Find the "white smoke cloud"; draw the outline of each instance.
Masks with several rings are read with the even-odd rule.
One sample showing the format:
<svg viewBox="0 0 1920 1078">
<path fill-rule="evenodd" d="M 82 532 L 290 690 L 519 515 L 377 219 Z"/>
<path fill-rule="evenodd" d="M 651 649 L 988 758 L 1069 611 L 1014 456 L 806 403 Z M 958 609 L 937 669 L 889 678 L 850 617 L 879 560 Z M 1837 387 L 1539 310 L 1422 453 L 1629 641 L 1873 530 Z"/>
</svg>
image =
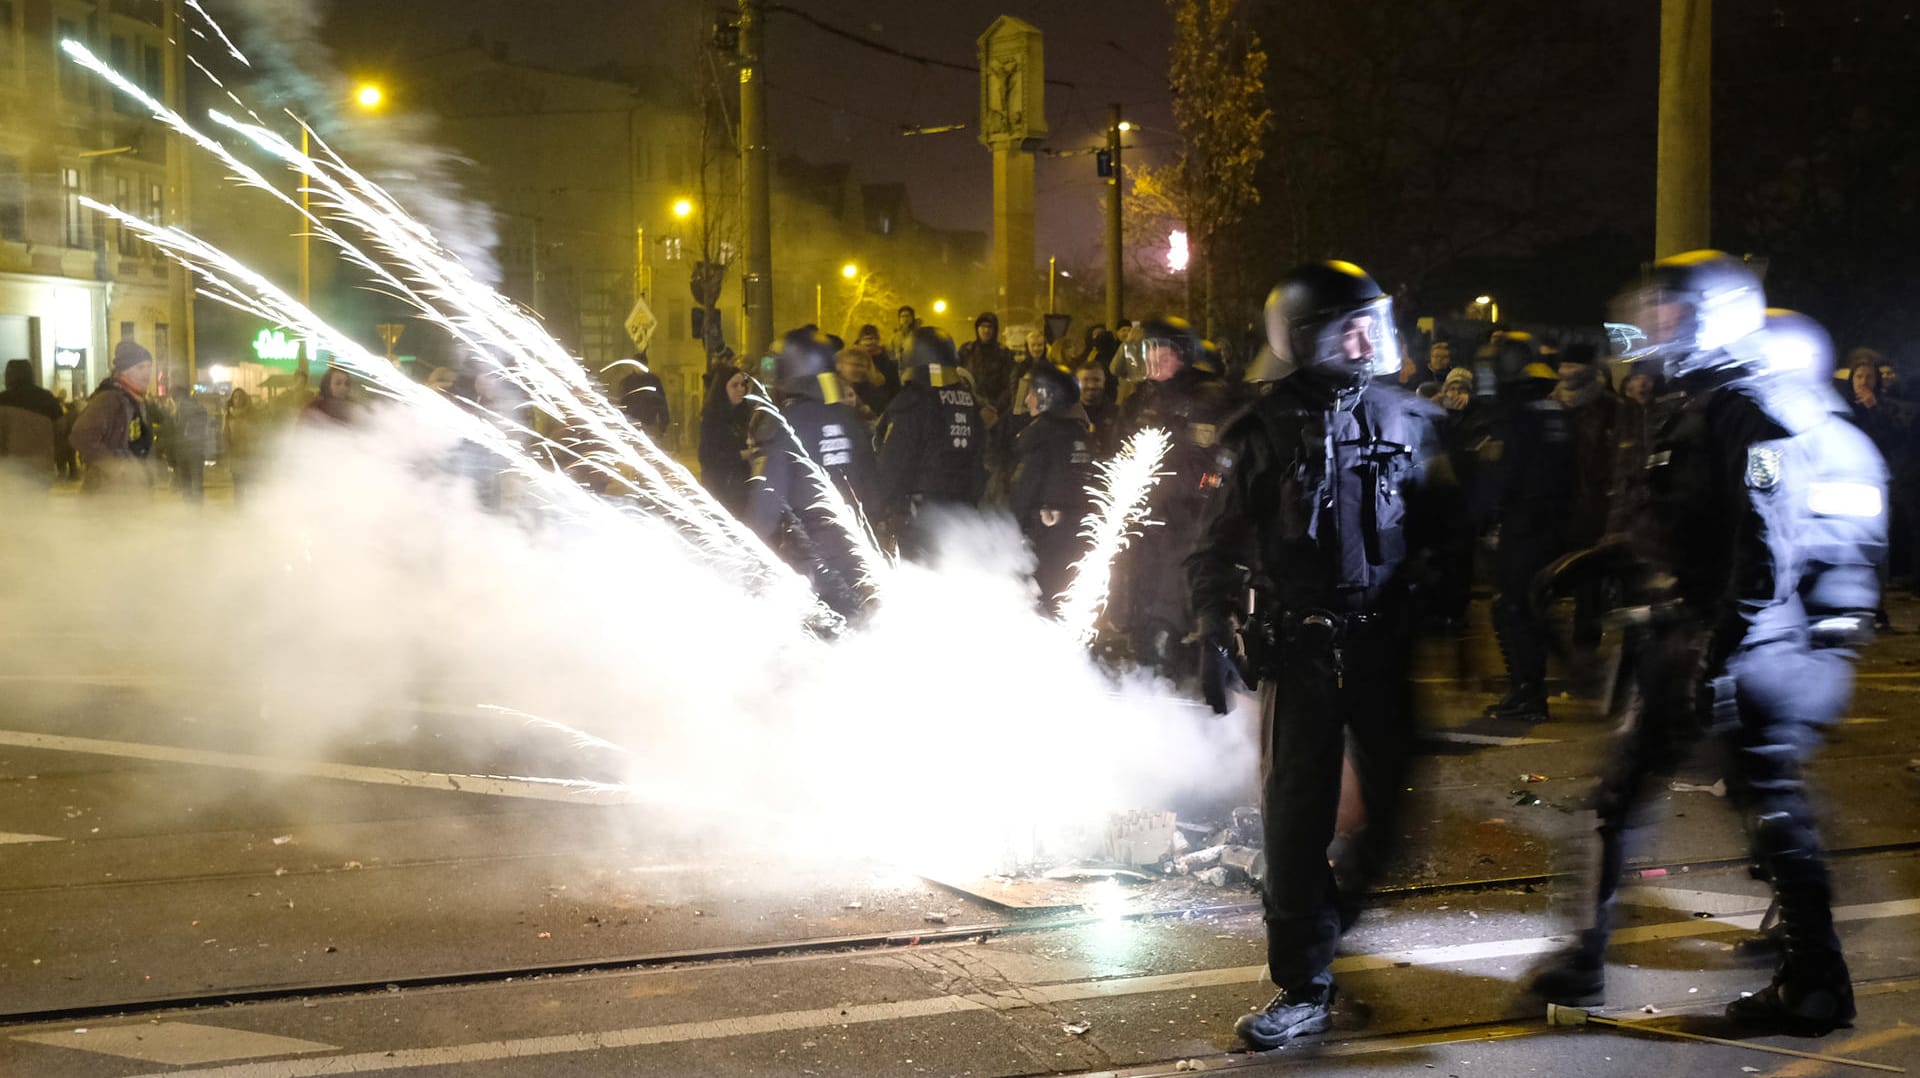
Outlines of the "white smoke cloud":
<svg viewBox="0 0 1920 1078">
<path fill-rule="evenodd" d="M 629 819 L 635 838 L 697 837 L 722 849 L 782 848 L 801 864 L 895 856 L 906 867 L 964 874 L 1005 870 L 1024 860 L 1088 855 L 1110 811 L 1162 807 L 1199 792 L 1217 801 L 1250 790 L 1257 755 L 1247 714 L 1216 720 L 1144 679 L 1116 680 L 1097 668 L 1067 630 L 1036 612 L 1018 534 L 1005 519 L 955 518 L 928 566 L 902 565 L 886 583 L 887 604 L 865 625 L 830 643 L 806 635 L 797 615 L 694 562 L 664 526 L 631 516 L 563 528 L 520 514 L 483 511 L 464 482 L 440 466 L 448 448 L 394 407 L 370 434 L 301 431 L 246 502 L 192 510 L 166 499 L 134 506 L 10 491 L 0 524 L 0 543 L 13 567 L 0 584 L 0 608 L 22 613 L 0 663 L 12 680 L 14 707 L 29 711 L 72 673 L 130 676 L 159 732 L 187 710 L 234 730 L 234 751 L 320 759 L 374 735 L 399 738 L 424 716 L 438 716 L 447 761 L 408 764 L 452 771 L 489 756 L 508 774 L 629 782 L 637 793 Z M 567 723 L 629 750 L 583 749 L 479 705 L 498 705 Z"/>
<path fill-rule="evenodd" d="M 215 12 L 230 11 L 238 16 L 232 28 L 262 81 L 248 97 L 288 110 L 311 126 L 321 139 L 389 192 L 482 282 L 497 286 L 501 275 L 495 251 L 498 241 L 497 219 L 490 206 L 460 197 L 463 177 L 469 175 L 472 162 L 449 148 L 435 144 L 432 118 L 416 111 L 388 111 L 376 118 L 348 114 L 352 84 L 333 64 L 332 53 L 320 35 L 329 6 L 318 0 L 226 0 Z"/>
</svg>

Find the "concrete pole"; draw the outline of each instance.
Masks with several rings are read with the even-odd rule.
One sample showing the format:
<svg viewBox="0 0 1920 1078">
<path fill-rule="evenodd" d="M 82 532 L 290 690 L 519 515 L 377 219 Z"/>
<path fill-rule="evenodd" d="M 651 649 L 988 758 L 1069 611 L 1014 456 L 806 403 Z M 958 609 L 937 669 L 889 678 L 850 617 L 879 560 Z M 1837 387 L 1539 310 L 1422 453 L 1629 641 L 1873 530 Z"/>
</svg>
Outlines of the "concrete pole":
<svg viewBox="0 0 1920 1078">
<path fill-rule="evenodd" d="M 766 127 L 766 79 L 762 64 L 765 0 L 740 0 L 740 93 L 741 152 L 743 157 L 746 275 L 742 283 L 748 321 L 743 358 L 750 366 L 768 350 L 773 338 L 773 275 L 771 257 L 769 151 Z"/>
<path fill-rule="evenodd" d="M 1024 321 L 1033 316 L 1036 296 L 1033 282 L 1035 258 L 1035 171 L 1034 154 L 1016 144 L 993 149 L 995 214 L 993 257 L 997 296 L 996 307 L 1008 321 Z"/>
<path fill-rule="evenodd" d="M 1655 259 L 1710 246 L 1711 50 L 1712 0 L 1662 0 L 1657 162 Z"/>
<path fill-rule="evenodd" d="M 1107 135 L 1107 149 L 1110 155 L 1111 175 L 1108 180 L 1106 243 L 1107 269 L 1105 323 L 1109 331 L 1117 333 L 1123 309 L 1122 206 L 1123 191 L 1120 130 L 1121 106 L 1117 103 L 1110 105 Z"/>
</svg>

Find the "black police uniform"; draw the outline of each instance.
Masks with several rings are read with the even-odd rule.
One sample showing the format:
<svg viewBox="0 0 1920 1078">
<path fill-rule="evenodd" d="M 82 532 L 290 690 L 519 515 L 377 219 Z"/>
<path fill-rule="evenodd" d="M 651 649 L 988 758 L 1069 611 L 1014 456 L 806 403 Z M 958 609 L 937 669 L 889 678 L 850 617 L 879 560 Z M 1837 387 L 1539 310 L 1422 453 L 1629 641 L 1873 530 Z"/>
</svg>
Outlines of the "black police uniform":
<svg viewBox="0 0 1920 1078">
<path fill-rule="evenodd" d="M 1033 417 L 1014 444 L 1015 467 L 1009 505 L 1036 555 L 1035 580 L 1044 601 L 1051 607 L 1069 582 L 1070 569 L 1081 553 L 1080 529 L 1092 501 L 1087 489 L 1092 479 L 1091 435 L 1087 422 L 1070 412 L 1047 412 Z M 1059 514 L 1050 525 L 1042 513 L 1048 510 Z"/>
<path fill-rule="evenodd" d="M 1646 473 L 1640 548 L 1675 579 L 1672 597 L 1657 605 L 1635 662 L 1638 711 L 1631 715 L 1597 798 L 1601 854 L 1592 927 L 1534 983 L 1547 998 L 1594 997 L 1602 990 L 1603 955 L 1618 885 L 1646 806 L 1703 732 L 1718 737 L 1729 752 L 1729 797 L 1746 822 L 1756 861 L 1773 882 L 1782 918 L 1786 952 L 1773 986 L 1728 1007 L 1730 1017 L 1813 1034 L 1850 1024 L 1854 1012 L 1850 981 L 1832 921 L 1829 878 L 1802 771 L 1825 726 L 1838 721 L 1852 693 L 1851 658 L 1868 631 L 1878 599 L 1877 565 L 1886 545 L 1886 467 L 1868 439 L 1848 423 L 1837 393 L 1813 380 L 1722 368 L 1686 374 L 1655 421 Z"/>
<path fill-rule="evenodd" d="M 1180 566 L 1195 547 L 1205 506 L 1220 480 L 1217 464 L 1220 431 L 1243 404 L 1239 393 L 1218 375 L 1185 364 L 1165 381 L 1142 381 L 1122 407 L 1121 440 L 1151 427 L 1166 430 L 1171 441 L 1159 481 L 1149 495 L 1148 515 L 1157 525 L 1142 530 L 1126 553 L 1127 602 L 1126 622 L 1137 660 L 1165 671 L 1184 673 L 1192 668 L 1191 650 L 1182 643 L 1194 621 Z"/>
<path fill-rule="evenodd" d="M 854 538 L 823 504 L 820 470 L 859 514 L 873 498 L 873 459 L 866 429 L 856 412 L 823 388 L 812 393 L 790 393 L 779 407 L 785 423 L 763 412 L 755 414 L 748 430 L 755 476 L 750 485 L 747 520 L 750 527 L 813 581 L 822 600 L 844 616 L 850 616 L 862 605 L 861 568 Z M 819 385 L 825 387 L 833 375 L 819 376 Z M 809 467 L 802 454 L 821 470 Z"/>
<path fill-rule="evenodd" d="M 1500 439 L 1497 568 L 1498 593 L 1492 607 L 1493 624 L 1507 666 L 1509 689 L 1507 697 L 1488 711 L 1491 715 L 1537 721 L 1547 719 L 1546 684 L 1547 651 L 1544 643 L 1549 627 L 1530 599 L 1534 577 L 1566 551 L 1566 528 L 1574 492 L 1573 449 L 1570 423 L 1564 410 L 1552 395 L 1557 381 L 1544 367 L 1530 375 L 1523 371 L 1500 386 L 1495 435 Z"/>
<path fill-rule="evenodd" d="M 942 362 L 910 367 L 907 380 L 889 406 L 878 427 L 879 498 L 883 513 L 896 537 L 909 552 L 925 539 L 915 532 L 914 522 L 925 509 L 943 507 L 974 508 L 986 490 L 986 429 L 974 391 L 952 366 Z"/>
<path fill-rule="evenodd" d="M 1257 583 L 1247 659 L 1263 684 L 1262 804 L 1267 862 L 1264 890 L 1270 975 L 1279 987 L 1296 998 L 1321 996 L 1331 985 L 1330 965 L 1339 938 L 1393 831 L 1414 720 L 1408 668 L 1411 642 L 1410 579 L 1416 552 L 1432 545 L 1438 507 L 1435 496 L 1447 473 L 1435 452 L 1440 409 L 1395 387 L 1379 385 L 1336 393 L 1307 370 L 1283 379 L 1224 431 L 1219 452 L 1223 477 L 1186 568 L 1203 637 L 1218 640 L 1239 611 L 1249 571 Z M 1343 753 L 1352 751 L 1368 825 L 1333 872 L 1327 865 L 1340 793 Z"/>
</svg>

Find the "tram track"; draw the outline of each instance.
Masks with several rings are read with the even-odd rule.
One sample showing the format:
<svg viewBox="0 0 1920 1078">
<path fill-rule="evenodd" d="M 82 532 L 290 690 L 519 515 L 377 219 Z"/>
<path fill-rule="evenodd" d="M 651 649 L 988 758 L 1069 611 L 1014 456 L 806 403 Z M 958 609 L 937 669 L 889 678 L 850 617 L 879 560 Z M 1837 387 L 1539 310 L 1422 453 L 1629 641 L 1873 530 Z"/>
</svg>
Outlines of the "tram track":
<svg viewBox="0 0 1920 1078">
<path fill-rule="evenodd" d="M 664 968 L 707 967 L 834 952 L 847 953 L 982 941 L 988 938 L 1066 930 L 1119 921 L 1143 922 L 1256 914 L 1262 907 L 1258 900 L 1130 911 L 1021 916 L 1011 909 L 1003 919 L 975 923 L 774 940 L 596 958 L 478 968 L 412 975 L 238 986 L 218 990 L 0 1013 L 0 1027 L 79 1022 L 169 1012 L 186 1012 L 239 1005 L 341 998 L 406 990 L 470 987 L 569 975 L 619 973 Z M 1570 873 L 1537 873 L 1381 887 L 1370 896 L 1385 901 L 1536 886 L 1570 878 Z M 1747 860 L 1743 856 L 1632 866 L 1636 873 L 1653 876 L 1741 867 Z M 1836 860 L 1920 853 L 1920 840 L 1833 849 L 1827 853 Z"/>
</svg>

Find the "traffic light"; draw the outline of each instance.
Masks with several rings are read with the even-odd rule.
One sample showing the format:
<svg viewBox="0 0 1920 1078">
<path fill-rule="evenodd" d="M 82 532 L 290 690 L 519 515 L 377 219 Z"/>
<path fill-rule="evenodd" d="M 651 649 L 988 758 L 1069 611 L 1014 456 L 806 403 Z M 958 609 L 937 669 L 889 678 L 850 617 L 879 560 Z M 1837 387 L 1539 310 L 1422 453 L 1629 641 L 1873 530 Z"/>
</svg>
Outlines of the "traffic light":
<svg viewBox="0 0 1920 1078">
<path fill-rule="evenodd" d="M 1097 174 L 1100 178 L 1112 178 L 1114 174 L 1112 153 L 1108 149 L 1097 150 L 1095 155 Z"/>
</svg>

